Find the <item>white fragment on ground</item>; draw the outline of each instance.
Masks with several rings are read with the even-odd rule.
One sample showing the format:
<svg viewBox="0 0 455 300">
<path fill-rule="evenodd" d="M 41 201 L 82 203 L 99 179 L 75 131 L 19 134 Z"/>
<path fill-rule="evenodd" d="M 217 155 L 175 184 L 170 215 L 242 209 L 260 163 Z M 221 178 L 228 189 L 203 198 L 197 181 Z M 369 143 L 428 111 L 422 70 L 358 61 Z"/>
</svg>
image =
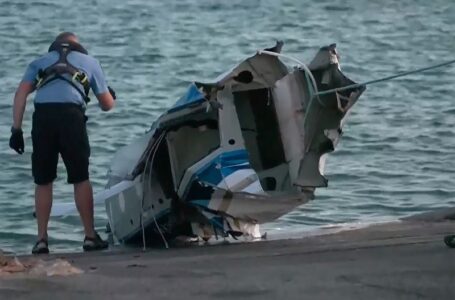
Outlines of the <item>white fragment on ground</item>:
<svg viewBox="0 0 455 300">
<path fill-rule="evenodd" d="M 45 261 L 39 260 L 36 265 L 35 265 L 30 269 L 29 274 L 35 275 L 58 276 L 65 276 L 81 274 L 83 273 L 83 271 L 71 265 L 67 260 L 58 259 L 54 261 Z"/>
</svg>

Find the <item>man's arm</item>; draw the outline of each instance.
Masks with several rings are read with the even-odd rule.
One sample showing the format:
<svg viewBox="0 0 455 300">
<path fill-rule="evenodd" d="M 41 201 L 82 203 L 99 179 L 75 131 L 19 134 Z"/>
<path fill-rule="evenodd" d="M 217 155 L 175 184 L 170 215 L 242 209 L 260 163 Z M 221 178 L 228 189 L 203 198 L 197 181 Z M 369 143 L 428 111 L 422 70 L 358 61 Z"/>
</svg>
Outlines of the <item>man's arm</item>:
<svg viewBox="0 0 455 300">
<path fill-rule="evenodd" d="M 90 81 L 90 85 L 92 89 L 98 100 L 100 108 L 104 111 L 107 111 L 113 108 L 115 104 L 114 94 L 111 91 L 106 82 L 104 73 L 99 62 L 95 58 L 93 66 L 93 71 L 92 76 Z"/>
<path fill-rule="evenodd" d="M 114 107 L 115 103 L 115 102 L 110 92 L 109 91 L 107 92 L 96 95 L 97 98 L 99 102 L 100 106 L 103 111 L 108 111 Z"/>
<path fill-rule="evenodd" d="M 11 131 L 11 137 L 9 142 L 9 146 L 13 149 L 19 154 L 23 154 L 25 149 L 24 144 L 23 133 L 21 127 L 26 104 L 27 96 L 35 90 L 34 86 L 32 82 L 28 81 L 22 81 L 16 91 L 14 99 L 13 108 L 13 125 Z"/>
<path fill-rule="evenodd" d="M 18 129 L 20 129 L 22 125 L 23 117 L 26 105 L 26 101 L 29 94 L 33 92 L 35 88 L 32 82 L 24 81 L 22 81 L 18 87 L 15 94 L 13 106 L 13 128 Z"/>
</svg>

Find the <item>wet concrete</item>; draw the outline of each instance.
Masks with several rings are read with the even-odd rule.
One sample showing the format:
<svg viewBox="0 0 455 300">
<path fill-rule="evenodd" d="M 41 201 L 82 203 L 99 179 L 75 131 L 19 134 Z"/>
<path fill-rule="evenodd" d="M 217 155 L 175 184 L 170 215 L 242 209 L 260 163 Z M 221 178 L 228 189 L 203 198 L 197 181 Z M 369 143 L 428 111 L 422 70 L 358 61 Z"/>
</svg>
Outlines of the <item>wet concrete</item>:
<svg viewBox="0 0 455 300">
<path fill-rule="evenodd" d="M 64 258 L 83 270 L 85 274 L 66 277 L 33 276 L 24 274 L 0 278 L 0 299 L 211 299 L 451 299 L 455 299 L 455 249 L 448 249 L 442 241 L 445 234 L 455 234 L 455 209 L 447 209 L 406 219 L 399 222 L 376 225 L 367 228 L 327 235 L 293 239 L 223 245 L 143 251 L 137 250 L 127 250 L 84 254 L 50 255 L 46 259 Z"/>
</svg>

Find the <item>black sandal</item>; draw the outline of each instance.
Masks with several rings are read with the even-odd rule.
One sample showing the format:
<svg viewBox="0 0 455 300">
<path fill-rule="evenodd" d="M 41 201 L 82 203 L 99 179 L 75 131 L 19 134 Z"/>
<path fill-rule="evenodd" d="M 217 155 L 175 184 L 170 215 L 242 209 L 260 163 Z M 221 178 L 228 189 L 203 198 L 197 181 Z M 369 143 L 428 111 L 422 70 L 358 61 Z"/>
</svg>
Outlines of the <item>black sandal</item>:
<svg viewBox="0 0 455 300">
<path fill-rule="evenodd" d="M 455 248 L 455 235 L 449 235 L 444 238 L 444 240 L 445 244 L 449 247 L 451 248 Z"/>
<path fill-rule="evenodd" d="M 48 241 L 44 239 L 41 239 L 37 241 L 32 249 L 32 254 L 49 254 Z"/>
<path fill-rule="evenodd" d="M 96 233 L 95 232 L 95 237 L 91 238 L 86 236 L 83 243 L 83 250 L 86 251 L 90 251 L 103 250 L 108 248 L 108 242 L 101 239 L 101 237 Z"/>
</svg>

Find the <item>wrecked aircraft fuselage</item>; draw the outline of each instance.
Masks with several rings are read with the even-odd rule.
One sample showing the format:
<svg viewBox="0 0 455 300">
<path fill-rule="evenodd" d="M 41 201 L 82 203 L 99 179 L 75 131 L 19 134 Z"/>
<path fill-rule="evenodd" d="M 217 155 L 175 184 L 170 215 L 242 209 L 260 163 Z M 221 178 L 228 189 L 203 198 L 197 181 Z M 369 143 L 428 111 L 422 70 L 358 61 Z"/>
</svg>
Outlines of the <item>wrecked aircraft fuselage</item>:
<svg viewBox="0 0 455 300">
<path fill-rule="evenodd" d="M 114 236 L 124 243 L 146 240 L 160 240 L 159 236 L 196 235 L 206 240 L 213 236 L 233 236 L 246 235 L 255 238 L 260 237 L 258 224 L 273 221 L 313 198 L 315 188 L 328 186 L 323 174 L 325 154 L 333 151 L 341 135 L 344 119 L 365 88 L 359 87 L 318 97 L 315 92 L 354 84 L 340 70 L 335 45 L 321 48 L 307 68 L 297 67 L 291 70 L 278 57 L 269 54 L 280 52 L 282 44 L 278 44 L 269 52 L 260 52 L 248 58 L 210 83 L 193 82 L 183 97 L 157 119 L 148 133 L 117 152 L 110 169 L 108 191 L 105 201 L 110 227 Z"/>
</svg>

